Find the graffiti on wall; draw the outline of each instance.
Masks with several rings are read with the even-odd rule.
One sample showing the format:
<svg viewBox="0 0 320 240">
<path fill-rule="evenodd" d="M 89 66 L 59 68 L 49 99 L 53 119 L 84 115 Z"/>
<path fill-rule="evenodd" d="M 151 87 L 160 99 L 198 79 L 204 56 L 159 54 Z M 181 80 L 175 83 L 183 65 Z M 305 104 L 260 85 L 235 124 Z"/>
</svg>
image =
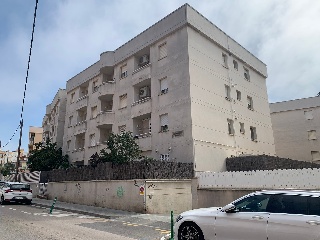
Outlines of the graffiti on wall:
<svg viewBox="0 0 320 240">
<path fill-rule="evenodd" d="M 124 194 L 124 190 L 122 186 L 120 186 L 119 188 L 118 186 L 117 192 L 117 196 L 120 198 L 122 198 Z"/>
</svg>

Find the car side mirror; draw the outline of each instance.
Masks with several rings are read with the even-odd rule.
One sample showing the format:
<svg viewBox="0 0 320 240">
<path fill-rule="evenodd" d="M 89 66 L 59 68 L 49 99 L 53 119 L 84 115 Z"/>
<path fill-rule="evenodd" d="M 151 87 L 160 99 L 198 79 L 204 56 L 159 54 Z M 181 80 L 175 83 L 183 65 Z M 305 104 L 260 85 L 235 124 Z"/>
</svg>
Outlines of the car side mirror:
<svg viewBox="0 0 320 240">
<path fill-rule="evenodd" d="M 222 212 L 223 211 L 227 213 L 231 213 L 235 212 L 236 208 L 235 205 L 231 204 L 229 204 L 225 206 L 222 208 Z"/>
</svg>

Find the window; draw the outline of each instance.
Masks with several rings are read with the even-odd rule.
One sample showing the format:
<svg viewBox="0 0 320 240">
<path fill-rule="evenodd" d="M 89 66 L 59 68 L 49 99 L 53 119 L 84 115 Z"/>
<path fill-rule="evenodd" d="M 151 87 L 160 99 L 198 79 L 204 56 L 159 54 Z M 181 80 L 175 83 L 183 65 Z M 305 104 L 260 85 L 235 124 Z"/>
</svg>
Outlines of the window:
<svg viewBox="0 0 320 240">
<path fill-rule="evenodd" d="M 119 98 L 120 102 L 119 100 L 119 109 L 121 109 L 127 107 L 127 94 L 123 94 L 125 95 L 121 95 Z"/>
<path fill-rule="evenodd" d="M 169 124 L 168 114 L 164 114 L 160 115 L 160 132 L 164 132 L 168 131 L 168 122 Z"/>
<path fill-rule="evenodd" d="M 222 55 L 223 65 L 228 68 L 228 58 L 226 54 L 222 53 Z"/>
<path fill-rule="evenodd" d="M 316 130 L 311 130 L 309 131 L 308 132 L 308 140 L 316 140 L 317 138 L 316 134 Z"/>
<path fill-rule="evenodd" d="M 240 101 L 241 99 L 241 92 L 237 90 L 236 89 L 237 99 L 238 100 Z"/>
<path fill-rule="evenodd" d="M 234 121 L 231 119 L 227 119 L 228 125 L 228 134 L 230 135 L 234 135 L 234 129 L 233 125 Z"/>
<path fill-rule="evenodd" d="M 320 159 L 320 155 L 319 151 L 311 151 L 312 161 L 319 161 Z"/>
<path fill-rule="evenodd" d="M 262 194 L 263 195 L 258 195 L 250 196 L 246 198 L 242 199 L 234 204 L 236 208 L 235 207 L 235 211 L 240 212 L 264 212 L 268 211 L 266 210 L 269 205 L 268 202 L 269 204 L 270 195 Z"/>
<path fill-rule="evenodd" d="M 225 85 L 225 92 L 226 96 L 225 99 L 230 101 L 231 99 L 231 98 L 230 94 L 231 90 L 229 85 Z"/>
<path fill-rule="evenodd" d="M 159 48 L 159 60 L 163 59 L 163 58 L 167 57 L 167 45 L 168 44 L 164 43 L 160 45 Z"/>
<path fill-rule="evenodd" d="M 257 138 L 256 127 L 254 127 L 250 126 L 250 128 L 251 140 L 256 142 L 257 140 Z"/>
<path fill-rule="evenodd" d="M 276 213 L 299 214 L 308 215 L 308 198 L 304 196 L 294 195 L 277 195 L 279 194 L 275 195 L 270 196 L 270 199 L 266 210 L 267 212 Z"/>
<path fill-rule="evenodd" d="M 244 123 L 240 123 L 242 122 L 238 123 L 240 124 L 240 133 L 244 134 L 245 132 Z"/>
<path fill-rule="evenodd" d="M 74 101 L 75 95 L 74 91 L 72 94 L 71 92 L 71 96 L 70 103 L 73 103 Z"/>
<path fill-rule="evenodd" d="M 248 109 L 253 110 L 253 102 L 252 97 L 248 96 L 247 97 L 247 105 Z"/>
<path fill-rule="evenodd" d="M 170 159 L 170 158 L 169 154 L 160 154 L 160 160 L 163 161 L 169 161 Z"/>
<path fill-rule="evenodd" d="M 73 120 L 73 116 L 69 116 L 69 121 L 68 125 L 69 127 L 72 126 Z"/>
<path fill-rule="evenodd" d="M 124 78 L 127 77 L 127 65 L 126 64 L 120 67 L 120 78 Z"/>
<path fill-rule="evenodd" d="M 168 82 L 167 77 L 160 79 L 160 88 L 161 94 L 166 94 L 168 91 Z"/>
<path fill-rule="evenodd" d="M 126 125 L 122 125 L 118 127 L 118 132 L 121 133 L 125 132 L 126 130 Z"/>
<path fill-rule="evenodd" d="M 304 115 L 307 121 L 308 120 L 312 120 L 313 118 L 313 111 L 311 110 L 306 110 L 308 111 L 304 111 Z"/>
<path fill-rule="evenodd" d="M 91 119 L 93 119 L 97 117 L 97 106 L 95 106 L 91 108 Z"/>
<path fill-rule="evenodd" d="M 69 152 L 70 148 L 71 140 L 68 140 L 67 143 L 67 149 Z"/>
<path fill-rule="evenodd" d="M 249 71 L 247 68 L 244 68 L 244 75 L 245 79 L 249 81 L 250 80 L 250 76 Z"/>
<path fill-rule="evenodd" d="M 233 60 L 233 63 L 234 69 L 238 70 L 238 62 L 235 60 Z"/>
<path fill-rule="evenodd" d="M 320 198 L 318 197 L 308 197 L 309 214 L 310 215 L 316 215 L 320 216 Z"/>
<path fill-rule="evenodd" d="M 98 80 L 94 81 L 92 85 L 92 89 L 93 93 L 97 91 L 98 91 L 98 81 L 96 81 Z"/>
<path fill-rule="evenodd" d="M 96 144 L 95 138 L 95 134 L 90 134 L 89 137 L 90 142 L 90 146 L 95 146 Z"/>
</svg>

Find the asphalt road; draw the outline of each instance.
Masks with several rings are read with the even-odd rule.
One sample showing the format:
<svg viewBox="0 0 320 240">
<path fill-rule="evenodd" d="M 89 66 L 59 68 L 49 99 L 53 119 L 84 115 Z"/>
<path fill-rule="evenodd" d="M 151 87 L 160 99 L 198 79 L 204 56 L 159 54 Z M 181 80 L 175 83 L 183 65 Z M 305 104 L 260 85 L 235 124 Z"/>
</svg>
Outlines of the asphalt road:
<svg viewBox="0 0 320 240">
<path fill-rule="evenodd" d="M 163 236 L 169 233 L 170 226 L 169 223 L 158 221 L 153 221 L 146 217 L 133 215 L 132 216 L 110 217 L 101 218 L 92 216 L 65 211 L 54 210 L 52 214 L 49 214 L 49 208 L 32 205 L 31 206 L 14 204 L 0 206 L 0 240 L 26 240 L 42 240 L 46 239 L 53 240 L 86 240 L 90 239 L 99 240 L 134 240 L 158 240 Z"/>
</svg>

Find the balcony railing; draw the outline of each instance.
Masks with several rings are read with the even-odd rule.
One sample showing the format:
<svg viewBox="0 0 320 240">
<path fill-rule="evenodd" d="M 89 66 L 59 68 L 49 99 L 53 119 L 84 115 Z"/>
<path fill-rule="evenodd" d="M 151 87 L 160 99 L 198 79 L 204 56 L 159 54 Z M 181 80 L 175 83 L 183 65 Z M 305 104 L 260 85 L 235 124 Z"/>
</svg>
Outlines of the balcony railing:
<svg viewBox="0 0 320 240">
<path fill-rule="evenodd" d="M 144 133 L 146 134 L 141 134 L 137 135 L 137 142 L 139 146 L 142 151 L 148 151 L 152 150 L 152 146 L 151 135 L 150 133 Z"/>
<path fill-rule="evenodd" d="M 78 122 L 78 123 L 74 125 L 74 135 L 76 135 L 86 132 L 87 128 L 87 124 L 85 120 L 84 121 Z"/>
<path fill-rule="evenodd" d="M 142 99 L 133 103 L 132 102 L 131 115 L 134 117 L 136 117 L 144 114 L 151 113 L 152 107 L 151 103 L 152 105 L 151 97 L 147 97 L 147 98 Z"/>
<path fill-rule="evenodd" d="M 146 79 L 150 79 L 151 77 L 151 63 L 149 63 L 133 71 L 132 75 L 133 81 L 133 85 L 134 85 Z"/>
<path fill-rule="evenodd" d="M 106 111 L 104 112 L 100 112 L 96 118 L 97 127 L 98 126 L 106 125 L 110 125 L 114 124 L 115 115 L 114 112 L 110 111 Z"/>
<path fill-rule="evenodd" d="M 99 86 L 98 91 L 99 97 L 105 95 L 110 94 L 114 94 L 115 92 L 115 82 L 113 81 L 106 81 L 108 82 L 104 82 Z"/>
<path fill-rule="evenodd" d="M 88 101 L 88 95 L 84 95 L 86 96 L 80 97 L 81 98 L 77 99 L 76 104 L 76 108 L 77 110 L 83 108 L 83 107 L 87 107 Z"/>
</svg>

